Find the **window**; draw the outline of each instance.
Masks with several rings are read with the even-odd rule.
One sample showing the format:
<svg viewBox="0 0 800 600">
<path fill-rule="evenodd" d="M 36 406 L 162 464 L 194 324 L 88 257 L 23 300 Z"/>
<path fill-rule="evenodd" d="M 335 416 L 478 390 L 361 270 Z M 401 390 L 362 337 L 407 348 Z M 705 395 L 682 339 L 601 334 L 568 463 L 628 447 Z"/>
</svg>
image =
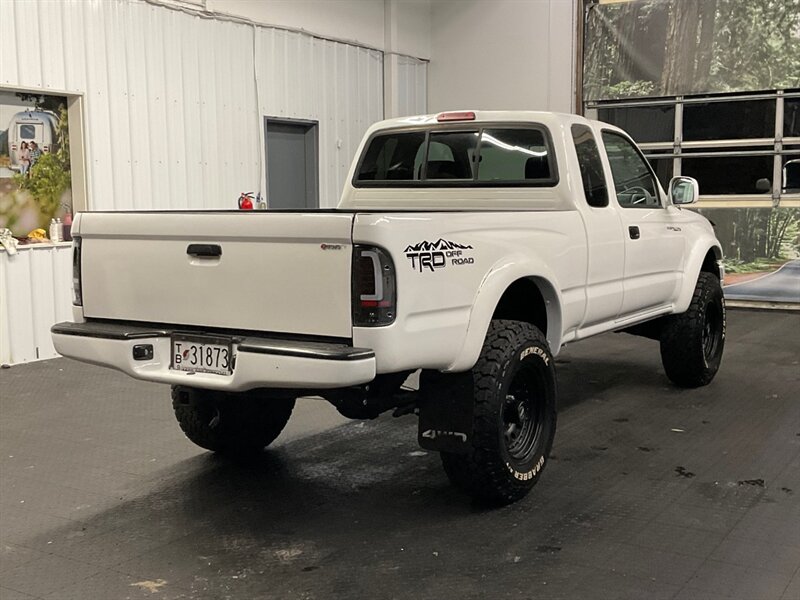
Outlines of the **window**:
<svg viewBox="0 0 800 600">
<path fill-rule="evenodd" d="M 371 142 L 362 160 L 357 177 L 357 181 L 408 181 L 419 180 L 421 170 L 419 166 L 422 160 L 419 156 L 424 147 L 425 139 L 425 132 L 415 132 L 411 133 L 397 133 L 376 136 Z"/>
<path fill-rule="evenodd" d="M 36 135 L 36 129 L 35 125 L 29 124 L 23 124 L 19 126 L 19 134 L 21 139 L 26 140 L 31 140 L 35 139 Z"/>
<path fill-rule="evenodd" d="M 688 103 L 684 106 L 683 123 L 683 133 L 685 141 L 702 141 L 728 139 L 763 138 L 773 138 L 775 131 L 775 99 L 724 102 Z"/>
<path fill-rule="evenodd" d="M 784 100 L 784 129 L 783 133 L 784 137 L 800 137 L 800 98 L 788 98 Z"/>
<path fill-rule="evenodd" d="M 551 186 L 558 182 L 547 131 L 540 127 L 509 127 L 497 126 L 465 131 L 439 128 L 428 131 L 409 131 L 380 133 L 370 140 L 359 164 L 354 183 L 356 187 L 399 187 L 412 185 L 496 187 L 509 186 Z"/>
<path fill-rule="evenodd" d="M 730 194 L 769 194 L 771 190 L 771 181 L 773 177 L 773 156 L 734 156 L 700 157 L 694 158 L 689 154 L 685 154 L 682 161 L 682 174 L 697 179 L 700 184 L 701 193 L 707 195 Z M 767 184 L 761 183 L 766 188 L 761 190 L 758 182 L 763 179 L 767 180 Z"/>
<path fill-rule="evenodd" d="M 588 204 L 593 207 L 604 207 L 608 205 L 608 196 L 606 183 L 599 151 L 594 137 L 590 128 L 584 125 L 574 124 L 571 129 L 576 150 L 585 197 Z"/>
<path fill-rule="evenodd" d="M 503 181 L 548 180 L 551 176 L 548 159 L 548 152 L 543 133 L 534 129 L 484 129 L 481 135 L 480 160 L 477 180 L 486 182 Z"/>
<path fill-rule="evenodd" d="M 431 180 L 441 179 L 448 180 L 466 179 L 471 181 L 474 177 L 473 166 L 478 137 L 478 131 L 470 132 L 443 132 L 431 133 L 425 173 L 425 178 Z"/>
<path fill-rule="evenodd" d="M 674 137 L 675 105 L 667 105 L 664 106 L 610 107 L 598 109 L 598 116 L 599 120 L 613 124 L 625 130 L 637 143 L 660 142 L 672 142 Z"/>
<path fill-rule="evenodd" d="M 795 90 L 775 90 L 756 94 L 731 94 L 664 99 L 611 102 L 587 106 L 589 111 L 597 111 L 596 116 L 621 127 L 641 142 L 640 146 L 658 180 L 666 188 L 672 175 L 685 175 L 697 178 L 703 196 L 729 196 L 724 201 L 763 203 L 765 194 L 776 193 L 779 201 L 781 195 L 799 193 L 786 191 L 795 188 L 781 184 L 785 162 L 800 158 L 800 94 Z M 666 139 L 663 128 L 668 126 L 660 121 L 669 114 L 673 118 L 674 140 L 658 141 Z M 639 131 L 647 126 L 653 131 Z M 721 202 L 722 198 L 714 198 L 713 202 Z"/>
<path fill-rule="evenodd" d="M 605 148 L 610 164 L 618 202 L 623 208 L 651 208 L 661 205 L 656 182 L 646 161 L 631 142 L 621 135 L 608 131 L 603 131 L 602 135 Z"/>
</svg>

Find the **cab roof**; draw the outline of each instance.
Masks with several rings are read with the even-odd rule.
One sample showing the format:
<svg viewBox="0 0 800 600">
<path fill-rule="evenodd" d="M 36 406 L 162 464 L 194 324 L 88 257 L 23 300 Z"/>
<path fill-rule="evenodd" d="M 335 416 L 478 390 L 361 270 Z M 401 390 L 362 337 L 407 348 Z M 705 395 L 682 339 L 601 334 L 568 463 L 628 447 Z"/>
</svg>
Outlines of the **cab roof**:
<svg viewBox="0 0 800 600">
<path fill-rule="evenodd" d="M 396 128 L 401 127 L 428 126 L 446 123 L 462 123 L 466 124 L 473 122 L 477 124 L 485 122 L 534 122 L 549 125 L 574 123 L 577 121 L 590 122 L 590 120 L 575 114 L 545 111 L 455 110 L 430 114 L 410 116 L 388 119 L 375 123 L 371 129 L 375 130 Z"/>
</svg>

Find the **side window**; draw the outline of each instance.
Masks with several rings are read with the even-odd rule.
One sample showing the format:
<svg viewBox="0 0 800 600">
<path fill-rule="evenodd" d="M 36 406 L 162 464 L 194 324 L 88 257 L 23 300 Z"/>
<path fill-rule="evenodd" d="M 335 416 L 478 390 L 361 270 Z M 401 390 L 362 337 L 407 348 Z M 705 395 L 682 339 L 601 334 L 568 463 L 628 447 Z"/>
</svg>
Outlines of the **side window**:
<svg viewBox="0 0 800 600">
<path fill-rule="evenodd" d="M 608 192 L 599 150 L 592 132 L 588 126 L 578 124 L 574 124 L 571 128 L 572 135 L 577 155 L 585 198 L 588 205 L 594 207 L 608 207 Z"/>
<path fill-rule="evenodd" d="M 624 137 L 614 132 L 604 131 L 602 136 L 611 169 L 618 202 L 624 208 L 652 208 L 661 206 L 658 190 L 655 180 L 647 163 L 631 142 Z"/>
</svg>

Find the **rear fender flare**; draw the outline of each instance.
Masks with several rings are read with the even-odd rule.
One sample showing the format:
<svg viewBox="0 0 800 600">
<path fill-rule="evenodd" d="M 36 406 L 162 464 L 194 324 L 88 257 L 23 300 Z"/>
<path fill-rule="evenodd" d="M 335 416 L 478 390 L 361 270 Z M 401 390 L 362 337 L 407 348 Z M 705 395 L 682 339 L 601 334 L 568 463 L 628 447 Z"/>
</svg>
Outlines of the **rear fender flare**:
<svg viewBox="0 0 800 600">
<path fill-rule="evenodd" d="M 516 281 L 526 278 L 534 282 L 543 296 L 547 312 L 547 339 L 554 356 L 561 346 L 562 322 L 561 314 L 562 298 L 553 272 L 541 262 L 533 261 L 528 257 L 518 255 L 504 258 L 503 263 L 496 263 L 482 281 L 474 299 L 464 343 L 454 362 L 447 367 L 446 372 L 458 372 L 471 369 L 479 357 L 492 317 L 499 302 L 506 290 Z"/>
</svg>

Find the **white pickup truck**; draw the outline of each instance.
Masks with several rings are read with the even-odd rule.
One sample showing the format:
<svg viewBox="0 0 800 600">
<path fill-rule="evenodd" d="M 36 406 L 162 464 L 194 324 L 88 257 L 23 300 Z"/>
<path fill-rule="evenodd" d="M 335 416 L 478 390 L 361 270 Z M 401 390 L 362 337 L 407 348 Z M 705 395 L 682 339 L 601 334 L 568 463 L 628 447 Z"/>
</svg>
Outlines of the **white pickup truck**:
<svg viewBox="0 0 800 600">
<path fill-rule="evenodd" d="M 666 194 L 636 145 L 618 128 L 571 114 L 466 111 L 388 120 L 372 126 L 362 142 L 337 209 L 304 211 L 92 212 L 77 215 L 74 224 L 74 320 L 51 328 L 56 349 L 65 356 L 117 369 L 139 379 L 170 384 L 176 417 L 189 439 L 207 449 L 229 453 L 260 451 L 275 439 L 286 424 L 297 396 L 322 396 L 351 418 L 372 418 L 387 410 L 419 414 L 419 443 L 440 453 L 450 481 L 476 496 L 503 503 L 521 499 L 539 479 L 553 442 L 556 424 L 556 376 L 553 358 L 564 345 L 608 331 L 626 331 L 659 340 L 665 373 L 677 385 L 691 387 L 709 384 L 719 367 L 725 338 L 725 311 L 721 288 L 721 247 L 708 220 L 679 206 L 697 201 L 697 182 L 687 177 L 674 177 Z M 419 390 L 408 390 L 403 381 L 420 369 Z"/>
</svg>

